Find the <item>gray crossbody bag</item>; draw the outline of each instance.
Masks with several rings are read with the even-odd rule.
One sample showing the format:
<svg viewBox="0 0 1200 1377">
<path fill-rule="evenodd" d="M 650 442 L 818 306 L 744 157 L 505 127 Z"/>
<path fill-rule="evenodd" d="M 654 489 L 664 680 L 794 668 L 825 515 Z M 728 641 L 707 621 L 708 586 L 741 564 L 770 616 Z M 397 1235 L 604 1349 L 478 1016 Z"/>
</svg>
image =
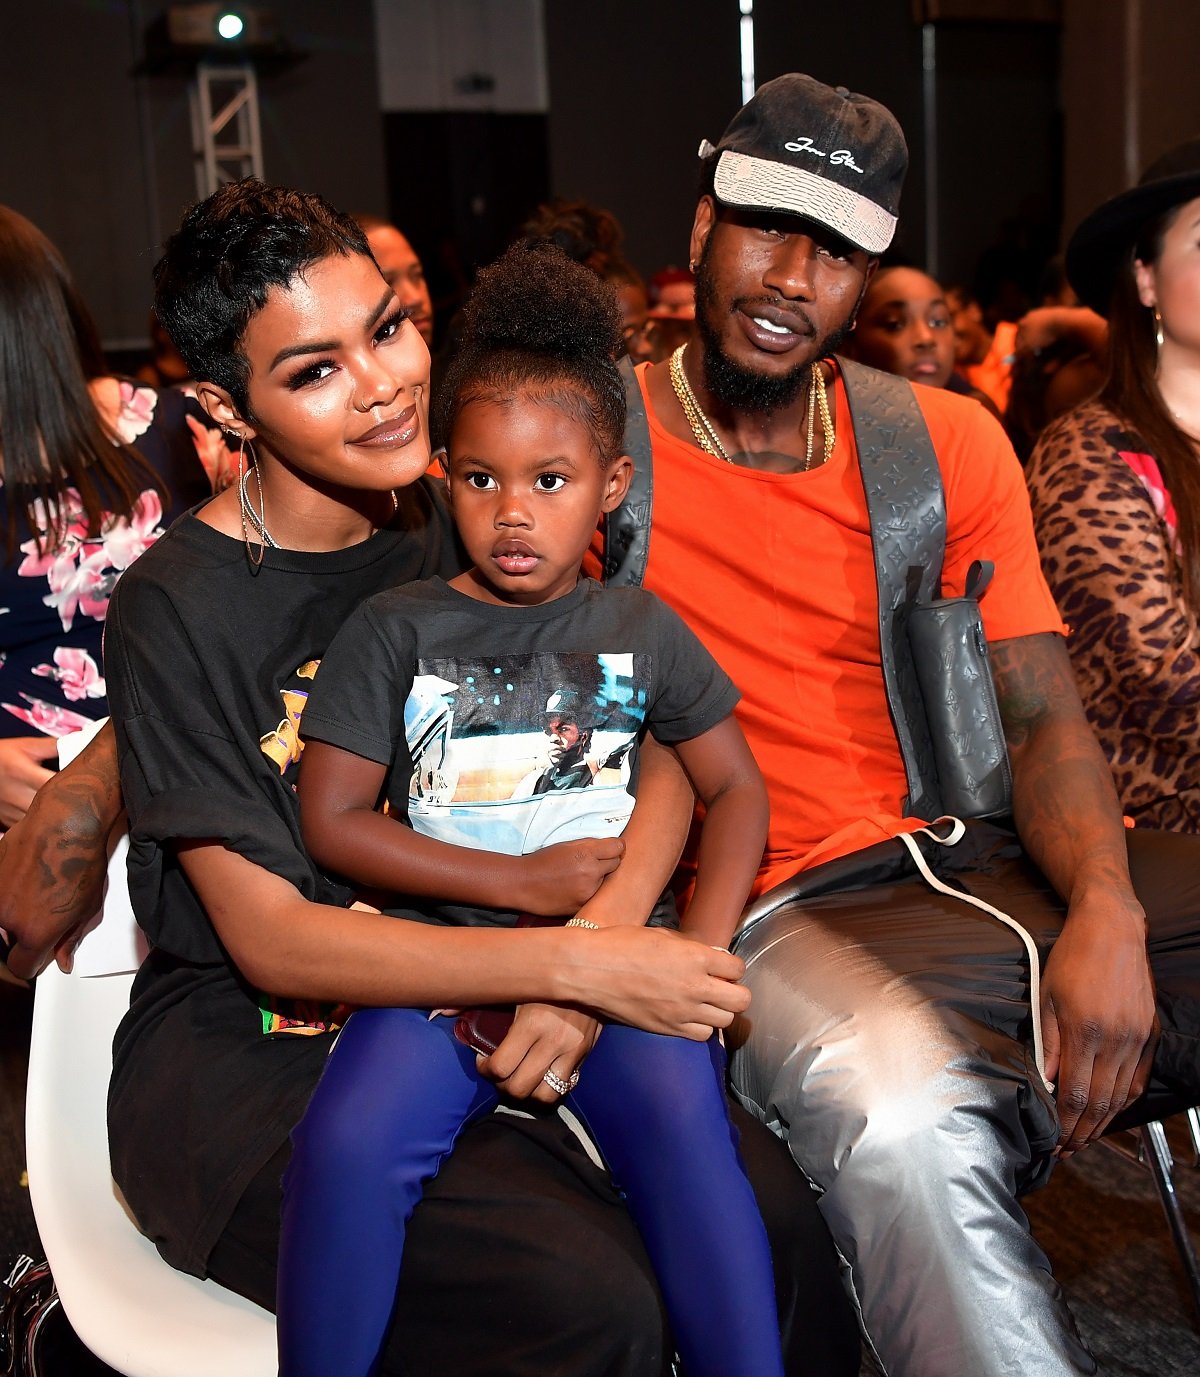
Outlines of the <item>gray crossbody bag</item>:
<svg viewBox="0 0 1200 1377">
<path fill-rule="evenodd" d="M 978 604 L 994 572 L 990 561 L 972 564 L 963 597 L 942 598 L 940 584 L 945 548 L 946 515 L 943 486 L 932 444 L 911 385 L 905 380 L 841 358 L 838 363 L 849 401 L 871 526 L 877 578 L 881 658 L 890 713 L 909 784 L 904 814 L 932 819 L 947 814 L 963 818 L 999 817 L 1011 812 L 1011 774 Z M 604 575 L 607 585 L 641 585 L 648 558 L 653 497 L 653 466 L 645 405 L 633 367 L 621 361 L 628 402 L 625 447 L 635 464 L 634 478 L 622 506 L 606 518 Z"/>
</svg>

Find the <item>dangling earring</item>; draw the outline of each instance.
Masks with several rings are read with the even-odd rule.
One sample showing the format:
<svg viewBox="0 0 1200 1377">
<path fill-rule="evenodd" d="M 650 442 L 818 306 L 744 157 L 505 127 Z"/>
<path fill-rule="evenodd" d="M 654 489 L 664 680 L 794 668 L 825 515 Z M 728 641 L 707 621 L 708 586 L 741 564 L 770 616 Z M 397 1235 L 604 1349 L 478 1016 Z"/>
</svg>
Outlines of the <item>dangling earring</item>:
<svg viewBox="0 0 1200 1377">
<path fill-rule="evenodd" d="M 1158 351 L 1161 351 L 1164 341 L 1161 315 L 1156 305 L 1152 307 L 1155 329 L 1155 340 Z"/>
<path fill-rule="evenodd" d="M 248 561 L 253 571 L 257 571 L 264 559 L 266 547 L 277 548 L 277 544 L 265 527 L 265 504 L 263 488 L 255 450 L 252 442 L 242 433 L 238 456 L 239 482 L 239 504 L 242 528 Z M 249 499 L 248 485 L 251 469 L 254 473 L 258 491 L 259 511 L 255 512 Z M 256 558 L 250 535 L 251 527 L 257 537 L 258 549 Z M 250 466 L 246 467 L 245 452 L 248 445 L 250 452 Z"/>
</svg>

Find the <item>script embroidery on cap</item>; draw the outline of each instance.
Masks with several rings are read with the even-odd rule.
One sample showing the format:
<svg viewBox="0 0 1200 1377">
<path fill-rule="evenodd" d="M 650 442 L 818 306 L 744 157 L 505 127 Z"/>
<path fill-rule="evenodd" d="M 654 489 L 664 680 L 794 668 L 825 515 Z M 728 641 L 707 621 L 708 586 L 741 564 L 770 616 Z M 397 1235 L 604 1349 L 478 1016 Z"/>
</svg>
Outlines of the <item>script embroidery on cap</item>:
<svg viewBox="0 0 1200 1377">
<path fill-rule="evenodd" d="M 852 152 L 846 149 L 837 149 L 828 155 L 831 165 L 843 165 L 859 174 L 863 174 L 863 169 L 855 163 Z M 816 156 L 823 157 L 827 156 L 825 152 L 814 147 L 812 139 L 808 137 L 802 137 L 783 145 L 787 150 L 793 152 L 809 152 Z"/>
</svg>

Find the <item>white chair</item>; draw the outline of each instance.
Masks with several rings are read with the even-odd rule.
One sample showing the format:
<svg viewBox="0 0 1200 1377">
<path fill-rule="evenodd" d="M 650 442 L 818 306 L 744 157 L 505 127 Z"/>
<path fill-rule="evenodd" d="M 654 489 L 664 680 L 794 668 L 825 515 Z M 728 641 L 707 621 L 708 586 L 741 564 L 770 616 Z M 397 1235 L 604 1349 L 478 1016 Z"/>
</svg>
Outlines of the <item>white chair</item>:
<svg viewBox="0 0 1200 1377">
<path fill-rule="evenodd" d="M 106 1106 L 113 1032 L 128 1006 L 132 972 L 67 976 L 51 965 L 36 982 L 27 1097 L 27 1156 L 30 1194 L 40 1236 L 66 1316 L 86 1348 L 125 1377 L 275 1377 L 277 1365 L 274 1316 L 213 1282 L 199 1280 L 172 1269 L 137 1229 L 111 1176 L 107 1139 Z M 133 917 L 123 890 L 123 847 L 113 858 L 102 926 L 108 939 L 123 924 L 127 948 Z"/>
</svg>

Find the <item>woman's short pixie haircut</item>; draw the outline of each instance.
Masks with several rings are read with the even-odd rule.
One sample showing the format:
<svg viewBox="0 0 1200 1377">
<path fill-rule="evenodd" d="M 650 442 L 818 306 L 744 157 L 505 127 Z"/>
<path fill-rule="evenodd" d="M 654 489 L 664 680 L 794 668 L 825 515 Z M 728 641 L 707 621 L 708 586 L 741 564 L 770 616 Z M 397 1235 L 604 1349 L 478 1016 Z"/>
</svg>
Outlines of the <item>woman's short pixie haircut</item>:
<svg viewBox="0 0 1200 1377">
<path fill-rule="evenodd" d="M 571 260 L 560 248 L 546 242 L 522 240 L 510 248 L 495 264 L 481 271 L 465 307 L 462 343 L 439 386 L 435 402 L 438 412 L 437 438 L 448 444 L 459 412 L 472 401 L 504 402 L 519 392 L 558 408 L 588 429 L 601 464 L 606 466 L 622 452 L 626 410 L 625 388 L 616 362 L 622 343 L 619 308 L 614 290 L 589 269 Z"/>
<path fill-rule="evenodd" d="M 364 234 L 352 218 L 337 211 L 321 197 L 247 179 L 225 185 L 188 211 L 178 231 L 167 241 L 164 254 L 154 268 L 155 312 L 196 379 L 212 382 L 228 392 L 241 415 L 248 416 L 248 363 L 240 348 L 249 320 L 265 305 L 270 288 L 285 288 L 312 263 L 334 255 L 371 255 Z"/>
</svg>

